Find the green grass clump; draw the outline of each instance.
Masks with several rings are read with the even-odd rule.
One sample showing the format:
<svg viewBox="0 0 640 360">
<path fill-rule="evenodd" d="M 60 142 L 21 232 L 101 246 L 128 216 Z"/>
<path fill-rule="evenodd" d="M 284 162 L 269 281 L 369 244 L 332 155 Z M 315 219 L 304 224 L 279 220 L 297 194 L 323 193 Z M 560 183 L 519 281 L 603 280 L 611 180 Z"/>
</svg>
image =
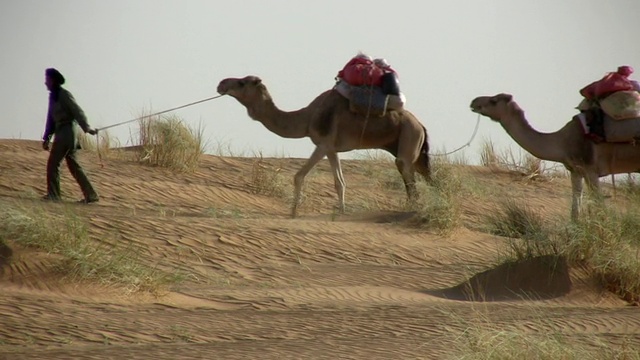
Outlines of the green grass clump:
<svg viewBox="0 0 640 360">
<path fill-rule="evenodd" d="M 568 225 L 561 234 L 563 240 L 566 244 L 566 252 L 569 259 L 587 264 L 594 274 L 606 287 L 626 300 L 635 303 L 640 303 L 640 249 L 640 212 L 634 209 L 623 211 L 605 207 L 598 207 L 590 210 L 575 222 Z"/>
<path fill-rule="evenodd" d="M 156 268 L 150 267 L 141 262 L 140 254 L 134 249 L 120 247 L 97 241 L 89 236 L 87 222 L 69 209 L 57 208 L 58 212 L 54 214 L 41 207 L 31 207 L 4 206 L 0 212 L 0 239 L 4 242 L 11 241 L 24 246 L 36 248 L 61 257 L 56 269 L 65 277 L 74 281 L 95 281 L 104 285 L 122 285 L 130 292 L 146 292 L 157 293 L 170 284 L 180 279 L 177 274 L 167 274 Z"/>
<path fill-rule="evenodd" d="M 640 211 L 634 207 L 621 211 L 605 206 L 602 202 L 595 203 L 574 222 L 563 224 L 546 223 L 540 215 L 532 211 L 525 205 L 510 201 L 502 203 L 499 213 L 487 217 L 490 233 L 507 237 L 506 260 L 518 260 L 547 255 L 562 256 L 571 264 L 583 266 L 604 286 L 622 298 L 633 303 L 640 303 L 640 229 Z"/>
<path fill-rule="evenodd" d="M 454 166 L 444 161 L 432 161 L 432 173 L 431 180 L 428 184 L 423 182 L 418 183 L 418 189 L 421 194 L 420 200 L 415 204 L 409 204 L 415 209 L 416 213 L 409 222 L 415 226 L 436 230 L 439 234 L 449 234 L 460 225 L 461 217 L 461 202 L 466 192 L 465 185 L 461 176 L 455 171 Z"/>
<path fill-rule="evenodd" d="M 514 200 L 505 200 L 499 206 L 498 210 L 494 213 L 487 215 L 486 219 L 489 232 L 496 235 L 508 238 L 507 243 L 507 251 L 506 258 L 509 260 L 514 260 L 518 261 L 546 255 L 561 255 L 561 246 L 552 236 L 550 228 L 545 224 L 545 220 L 542 215 L 534 211 L 525 204 Z"/>
<path fill-rule="evenodd" d="M 556 331 L 532 332 L 513 327 L 499 327 L 493 324 L 482 324 L 482 326 L 475 326 L 468 328 L 458 336 L 451 359 L 482 360 L 528 359 L 545 360 L 583 360 L 620 359 L 635 360 L 640 359 L 640 351 L 634 348 L 631 344 L 625 343 L 619 346 L 614 346 L 594 336 L 590 340 L 590 346 L 585 346 L 584 342 L 576 343 L 570 336 Z"/>
</svg>

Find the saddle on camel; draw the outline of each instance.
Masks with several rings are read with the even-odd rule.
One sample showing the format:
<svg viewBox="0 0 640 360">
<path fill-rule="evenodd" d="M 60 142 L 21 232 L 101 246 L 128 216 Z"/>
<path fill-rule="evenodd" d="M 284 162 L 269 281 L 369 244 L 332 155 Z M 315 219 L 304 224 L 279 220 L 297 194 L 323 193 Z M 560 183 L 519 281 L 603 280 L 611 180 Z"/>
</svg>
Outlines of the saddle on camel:
<svg viewBox="0 0 640 360">
<path fill-rule="evenodd" d="M 607 73 L 603 78 L 588 85 L 581 89 L 580 93 L 584 98 L 577 108 L 581 112 L 578 116 L 582 124 L 586 136 L 598 143 L 603 142 L 634 143 L 640 141 L 640 83 L 628 78 L 634 71 L 630 66 L 619 66 L 616 72 Z"/>
<path fill-rule="evenodd" d="M 397 72 L 382 58 L 373 59 L 366 54 L 360 53 L 348 62 L 338 73 L 334 89 L 350 101 L 350 111 L 368 116 L 384 116 L 388 111 L 401 110 L 406 102 L 405 98 L 400 90 Z"/>
</svg>

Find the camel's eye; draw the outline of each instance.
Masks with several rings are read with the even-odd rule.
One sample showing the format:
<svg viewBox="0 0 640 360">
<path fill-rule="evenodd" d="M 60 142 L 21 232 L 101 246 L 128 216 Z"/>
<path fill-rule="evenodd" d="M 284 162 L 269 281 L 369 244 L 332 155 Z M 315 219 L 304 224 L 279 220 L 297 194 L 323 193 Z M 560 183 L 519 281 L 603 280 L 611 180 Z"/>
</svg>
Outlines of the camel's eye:
<svg viewBox="0 0 640 360">
<path fill-rule="evenodd" d="M 245 85 L 245 81 L 244 80 L 240 80 L 239 82 L 238 80 L 238 84 L 241 88 L 242 87 Z"/>
</svg>

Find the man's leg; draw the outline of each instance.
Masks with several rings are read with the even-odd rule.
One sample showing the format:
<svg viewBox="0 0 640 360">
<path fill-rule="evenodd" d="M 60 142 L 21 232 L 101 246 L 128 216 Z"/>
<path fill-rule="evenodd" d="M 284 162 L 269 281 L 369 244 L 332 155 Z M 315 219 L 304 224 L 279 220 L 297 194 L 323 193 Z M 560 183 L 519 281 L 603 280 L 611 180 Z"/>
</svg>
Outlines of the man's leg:
<svg viewBox="0 0 640 360">
<path fill-rule="evenodd" d="M 60 181 L 60 173 L 59 169 L 62 161 L 65 157 L 69 149 L 64 143 L 54 141 L 51 147 L 49 157 L 47 163 L 47 195 L 44 197 L 51 200 L 61 200 Z"/>
<path fill-rule="evenodd" d="M 73 149 L 67 153 L 66 158 L 67 165 L 71 174 L 75 179 L 81 188 L 84 195 L 84 201 L 88 203 L 93 202 L 97 202 L 99 199 L 98 195 L 91 184 L 82 167 L 78 162 L 76 156 L 76 151 L 77 150 Z"/>
</svg>

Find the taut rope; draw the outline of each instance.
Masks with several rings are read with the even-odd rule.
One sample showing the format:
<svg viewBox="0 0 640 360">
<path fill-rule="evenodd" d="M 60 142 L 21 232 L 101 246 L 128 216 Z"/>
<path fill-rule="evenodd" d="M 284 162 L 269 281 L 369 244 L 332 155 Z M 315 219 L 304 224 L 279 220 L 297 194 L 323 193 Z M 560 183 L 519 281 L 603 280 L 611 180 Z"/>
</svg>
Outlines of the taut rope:
<svg viewBox="0 0 640 360">
<path fill-rule="evenodd" d="M 100 150 L 99 139 L 99 132 L 107 129 L 116 127 L 136 121 L 139 121 L 143 119 L 148 118 L 162 114 L 194 105 L 211 100 L 224 96 L 222 95 L 217 95 L 212 97 L 211 97 L 190 103 L 169 109 L 136 118 L 96 129 L 96 145 L 98 156 L 100 163 L 101 167 L 104 167 Z"/>
</svg>

